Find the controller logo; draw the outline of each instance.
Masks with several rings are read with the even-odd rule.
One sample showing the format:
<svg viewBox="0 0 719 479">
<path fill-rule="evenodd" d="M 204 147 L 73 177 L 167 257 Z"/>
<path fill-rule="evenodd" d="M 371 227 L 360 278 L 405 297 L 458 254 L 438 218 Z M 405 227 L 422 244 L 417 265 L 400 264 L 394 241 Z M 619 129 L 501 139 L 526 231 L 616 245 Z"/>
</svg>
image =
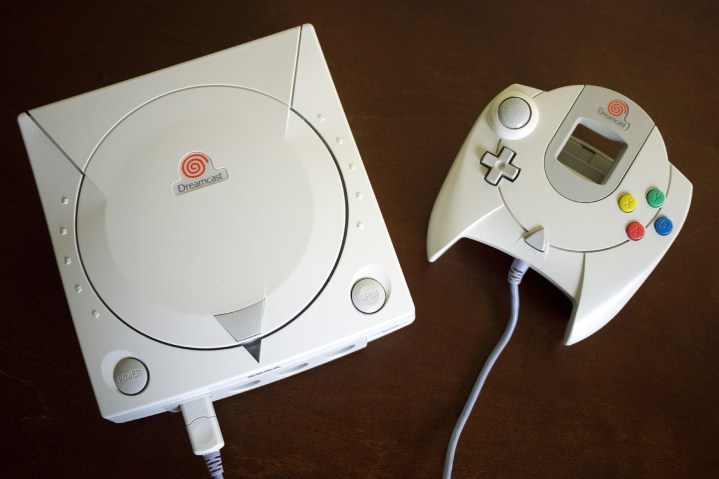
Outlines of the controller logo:
<svg viewBox="0 0 719 479">
<path fill-rule="evenodd" d="M 627 103 L 619 99 L 611 99 L 605 107 L 603 106 L 598 107 L 597 114 L 610 121 L 623 130 L 628 130 L 630 124 L 626 119 L 629 109 Z"/>
<path fill-rule="evenodd" d="M 228 174 L 226 168 L 215 168 L 209 156 L 201 152 L 193 152 L 184 156 L 180 162 L 179 166 L 180 174 L 180 180 L 173 183 L 173 192 L 178 196 L 195 190 L 221 182 L 228 179 Z"/>
<path fill-rule="evenodd" d="M 609 102 L 607 106 L 607 111 L 613 116 L 619 118 L 625 118 L 628 112 L 628 107 L 626 103 L 618 99 L 614 99 Z"/>
</svg>

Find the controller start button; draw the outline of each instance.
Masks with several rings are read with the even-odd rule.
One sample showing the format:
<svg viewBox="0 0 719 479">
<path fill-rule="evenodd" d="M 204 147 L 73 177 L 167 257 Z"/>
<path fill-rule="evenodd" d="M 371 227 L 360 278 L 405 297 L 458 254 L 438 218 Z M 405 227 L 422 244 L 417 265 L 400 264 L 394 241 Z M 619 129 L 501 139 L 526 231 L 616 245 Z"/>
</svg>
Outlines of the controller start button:
<svg viewBox="0 0 719 479">
<path fill-rule="evenodd" d="M 352 301 L 356 309 L 363 313 L 370 314 L 377 312 L 384 306 L 386 299 L 386 292 L 382 285 L 376 280 L 369 278 L 365 278 L 356 282 L 352 289 L 351 296 Z"/>
<path fill-rule="evenodd" d="M 134 395 L 138 394 L 144 390 L 148 383 L 149 376 L 147 368 L 142 362 L 135 358 L 128 357 L 119 361 L 116 365 L 113 372 L 113 377 L 115 384 L 122 393 L 128 395 Z"/>
</svg>

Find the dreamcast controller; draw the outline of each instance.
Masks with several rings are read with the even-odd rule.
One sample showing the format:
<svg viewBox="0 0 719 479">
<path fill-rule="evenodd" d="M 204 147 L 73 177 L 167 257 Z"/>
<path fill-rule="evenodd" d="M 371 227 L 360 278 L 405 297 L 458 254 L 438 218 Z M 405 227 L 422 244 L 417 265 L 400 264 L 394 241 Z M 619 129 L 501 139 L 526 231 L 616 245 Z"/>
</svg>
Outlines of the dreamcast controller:
<svg viewBox="0 0 719 479">
<path fill-rule="evenodd" d="M 588 337 L 609 322 L 635 293 L 669 248 L 684 224 L 692 197 L 692 185 L 682 173 L 669 162 L 662 136 L 647 113 L 629 98 L 608 89 L 587 85 L 569 86 L 546 92 L 520 85 L 512 85 L 497 96 L 480 115 L 453 164 L 434 205 L 428 229 L 427 251 L 429 260 L 434 261 L 459 239 L 465 237 L 488 244 L 528 263 L 572 299 L 574 306 L 564 339 L 567 346 Z"/>
</svg>

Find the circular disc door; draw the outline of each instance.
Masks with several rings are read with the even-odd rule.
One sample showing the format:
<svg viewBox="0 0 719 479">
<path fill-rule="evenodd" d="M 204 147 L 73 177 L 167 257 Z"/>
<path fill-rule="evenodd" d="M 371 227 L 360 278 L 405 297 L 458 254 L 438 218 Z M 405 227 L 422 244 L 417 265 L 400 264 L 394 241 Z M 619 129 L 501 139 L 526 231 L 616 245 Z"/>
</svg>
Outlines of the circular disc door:
<svg viewBox="0 0 719 479">
<path fill-rule="evenodd" d="M 204 86 L 175 91 L 144 104 L 119 122 L 102 140 L 86 166 L 77 206 L 77 240 L 83 266 L 96 293 L 118 318 L 132 328 L 156 340 L 176 346 L 204 349 L 225 348 L 263 337 L 292 320 L 313 302 L 329 279 L 341 252 L 346 230 L 346 195 L 338 167 L 323 141 L 307 123 L 282 102 L 257 92 L 229 86 Z"/>
</svg>

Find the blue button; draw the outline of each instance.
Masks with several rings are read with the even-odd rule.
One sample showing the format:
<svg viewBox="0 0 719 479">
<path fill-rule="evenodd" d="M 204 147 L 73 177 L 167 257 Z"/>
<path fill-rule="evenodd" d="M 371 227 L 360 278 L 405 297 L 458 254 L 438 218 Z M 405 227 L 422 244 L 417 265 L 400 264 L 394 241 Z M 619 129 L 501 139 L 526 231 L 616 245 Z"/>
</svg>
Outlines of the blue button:
<svg viewBox="0 0 719 479">
<path fill-rule="evenodd" d="M 660 217 L 655 221 L 654 226 L 657 233 L 663 236 L 667 235 L 671 233 L 673 229 L 673 225 L 672 221 L 665 217 Z"/>
</svg>

